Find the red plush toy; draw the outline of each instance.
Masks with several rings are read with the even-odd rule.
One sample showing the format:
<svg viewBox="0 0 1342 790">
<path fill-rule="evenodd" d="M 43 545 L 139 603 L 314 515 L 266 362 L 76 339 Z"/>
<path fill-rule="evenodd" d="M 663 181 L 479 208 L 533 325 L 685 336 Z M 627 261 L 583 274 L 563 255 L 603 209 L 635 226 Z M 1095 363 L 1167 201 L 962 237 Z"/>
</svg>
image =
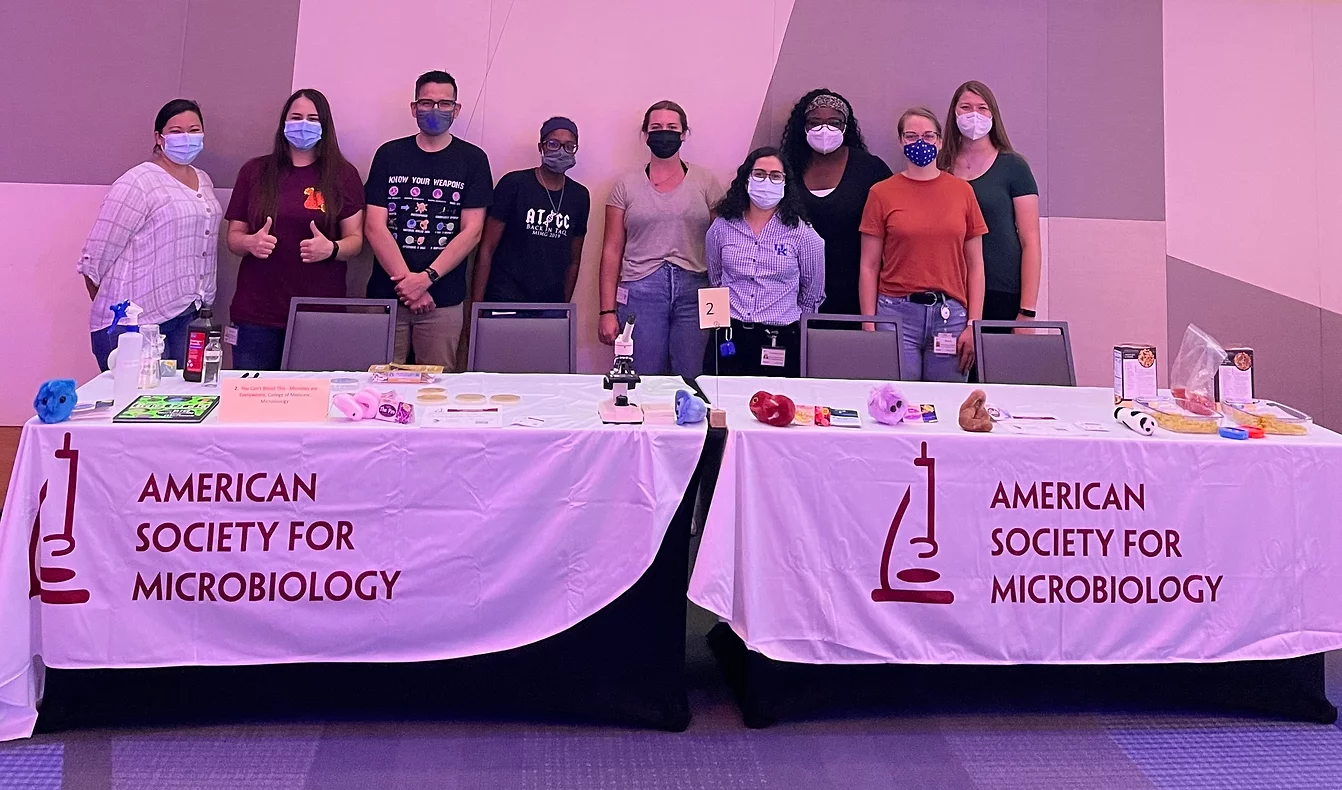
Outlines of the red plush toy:
<svg viewBox="0 0 1342 790">
<path fill-rule="evenodd" d="M 778 427 L 785 427 L 793 421 L 796 411 L 796 407 L 793 401 L 786 396 L 773 394 L 763 391 L 759 391 L 753 395 L 750 401 L 750 408 L 753 415 L 761 422 Z"/>
</svg>

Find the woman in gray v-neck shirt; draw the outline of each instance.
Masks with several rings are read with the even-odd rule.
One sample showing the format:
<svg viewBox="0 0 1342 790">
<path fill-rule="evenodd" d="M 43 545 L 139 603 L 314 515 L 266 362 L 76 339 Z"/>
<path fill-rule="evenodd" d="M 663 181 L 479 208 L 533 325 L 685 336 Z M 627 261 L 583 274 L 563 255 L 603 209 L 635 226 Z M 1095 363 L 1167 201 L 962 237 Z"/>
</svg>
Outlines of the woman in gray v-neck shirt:
<svg viewBox="0 0 1342 790">
<path fill-rule="evenodd" d="M 635 370 L 641 375 L 678 375 L 692 379 L 701 373 L 707 333 L 699 328 L 697 290 L 707 286 L 704 239 L 712 219 L 711 208 L 724 194 L 720 183 L 708 170 L 683 162 L 678 152 L 688 129 L 685 111 L 673 102 L 658 102 L 645 113 L 643 132 L 653 157 L 646 166 L 617 180 L 607 202 L 605 232 L 601 263 L 599 338 L 610 345 L 631 314 L 636 316 L 633 339 Z"/>
</svg>

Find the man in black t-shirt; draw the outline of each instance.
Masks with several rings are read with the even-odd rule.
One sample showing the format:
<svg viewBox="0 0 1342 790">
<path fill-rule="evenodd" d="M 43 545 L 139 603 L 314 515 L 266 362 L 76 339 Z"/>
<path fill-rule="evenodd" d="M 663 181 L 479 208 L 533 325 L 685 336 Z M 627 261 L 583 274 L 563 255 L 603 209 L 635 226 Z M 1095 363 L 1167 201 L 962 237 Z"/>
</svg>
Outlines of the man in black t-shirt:
<svg viewBox="0 0 1342 790">
<path fill-rule="evenodd" d="M 578 141 L 577 126 L 568 118 L 554 117 L 544 123 L 540 131 L 541 166 L 507 173 L 497 184 L 476 263 L 472 290 L 474 301 L 563 303 L 571 301 L 577 278 L 590 211 L 590 196 L 587 188 L 564 175 L 575 163 Z"/>
<path fill-rule="evenodd" d="M 466 296 L 465 260 L 481 239 L 493 190 L 488 158 L 481 149 L 448 133 L 460 110 L 455 79 L 443 71 L 431 71 L 418 78 L 411 111 L 421 131 L 413 136 L 390 141 L 379 148 L 373 159 L 365 189 L 365 235 L 378 261 L 367 286 L 368 298 L 401 300 L 397 315 L 395 362 L 404 363 L 412 347 L 418 364 L 442 365 L 446 371 L 454 371 L 464 318 L 462 304 Z"/>
</svg>

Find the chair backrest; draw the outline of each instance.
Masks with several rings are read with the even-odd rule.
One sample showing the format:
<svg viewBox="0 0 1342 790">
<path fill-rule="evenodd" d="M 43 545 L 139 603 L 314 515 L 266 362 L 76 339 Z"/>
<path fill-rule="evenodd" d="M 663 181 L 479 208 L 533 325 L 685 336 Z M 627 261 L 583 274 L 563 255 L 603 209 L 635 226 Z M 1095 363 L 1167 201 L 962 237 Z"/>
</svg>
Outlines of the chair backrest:
<svg viewBox="0 0 1342 790">
<path fill-rule="evenodd" d="M 801 317 L 800 376 L 809 378 L 891 380 L 901 380 L 900 354 L 901 334 L 897 316 L 875 316 L 808 314 Z M 863 322 L 889 326 L 892 331 L 860 332 Z M 840 328 L 829 328 L 809 325 L 813 323 L 827 323 L 848 324 Z"/>
<path fill-rule="evenodd" d="M 394 353 L 397 304 L 395 300 L 349 299 L 330 299 L 295 297 L 291 301 L 284 344 L 281 369 L 292 371 L 366 371 L 371 365 L 392 363 Z"/>
<path fill-rule="evenodd" d="M 1075 386 L 1076 381 L 1067 322 L 1019 321 L 978 321 L 973 324 L 978 378 L 981 383 Z M 1016 329 L 1035 330 L 1028 333 L 1015 333 Z"/>
<path fill-rule="evenodd" d="M 570 374 L 576 372 L 576 304 L 510 303 L 493 303 L 484 302 L 473 305 L 467 366 L 470 371 L 505 373 L 551 373 Z"/>
</svg>

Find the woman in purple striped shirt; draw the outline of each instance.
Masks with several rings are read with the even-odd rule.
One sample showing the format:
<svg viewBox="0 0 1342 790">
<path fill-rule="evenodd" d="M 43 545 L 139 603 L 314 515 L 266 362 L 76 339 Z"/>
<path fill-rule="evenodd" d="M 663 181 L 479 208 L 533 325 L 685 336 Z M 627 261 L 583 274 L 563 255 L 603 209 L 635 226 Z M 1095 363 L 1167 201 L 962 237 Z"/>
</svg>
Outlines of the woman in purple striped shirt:
<svg viewBox="0 0 1342 790">
<path fill-rule="evenodd" d="M 778 149 L 766 146 L 749 153 L 723 199 L 715 207 L 716 218 L 706 237 L 706 261 L 711 285 L 730 289 L 731 329 L 721 331 L 706 355 L 706 371 L 722 375 L 798 377 L 799 373 L 799 323 L 802 313 L 815 313 L 825 298 L 825 243 L 805 218 L 799 179 L 785 165 Z"/>
</svg>

